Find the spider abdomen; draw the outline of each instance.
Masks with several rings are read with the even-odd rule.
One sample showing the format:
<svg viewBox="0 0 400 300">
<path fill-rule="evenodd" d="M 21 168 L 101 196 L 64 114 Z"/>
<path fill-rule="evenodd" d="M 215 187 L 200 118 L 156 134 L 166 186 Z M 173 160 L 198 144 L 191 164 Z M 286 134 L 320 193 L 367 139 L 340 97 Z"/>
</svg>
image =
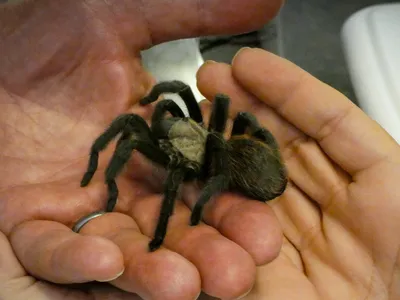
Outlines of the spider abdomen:
<svg viewBox="0 0 400 300">
<path fill-rule="evenodd" d="M 285 189 L 287 183 L 286 170 L 279 153 L 277 150 L 262 142 L 255 139 L 243 136 L 232 137 L 228 142 L 228 163 L 230 182 L 230 189 L 241 193 L 248 197 L 262 201 L 267 201 L 277 197 L 282 194 Z"/>
</svg>

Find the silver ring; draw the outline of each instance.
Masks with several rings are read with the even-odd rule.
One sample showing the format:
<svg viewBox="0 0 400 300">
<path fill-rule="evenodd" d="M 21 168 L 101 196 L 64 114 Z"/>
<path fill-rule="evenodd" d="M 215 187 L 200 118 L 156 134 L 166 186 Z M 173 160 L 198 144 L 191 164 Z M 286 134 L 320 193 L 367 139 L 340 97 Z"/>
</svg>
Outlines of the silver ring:
<svg viewBox="0 0 400 300">
<path fill-rule="evenodd" d="M 99 212 L 94 212 L 88 215 L 83 217 L 77 221 L 75 225 L 73 226 L 72 230 L 78 234 L 81 229 L 81 228 L 91 220 L 100 216 L 104 215 L 107 212 L 101 211 L 97 211 Z"/>
</svg>

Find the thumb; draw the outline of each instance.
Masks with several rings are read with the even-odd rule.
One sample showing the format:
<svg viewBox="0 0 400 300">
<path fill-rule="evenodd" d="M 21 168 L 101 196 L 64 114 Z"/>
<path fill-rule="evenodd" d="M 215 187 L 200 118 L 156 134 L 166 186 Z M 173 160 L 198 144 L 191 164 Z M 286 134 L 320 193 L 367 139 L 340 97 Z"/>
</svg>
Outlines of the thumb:
<svg viewBox="0 0 400 300">
<path fill-rule="evenodd" d="M 26 274 L 25 270 L 19 262 L 15 254 L 14 253 L 10 243 L 4 233 L 0 232 L 0 299 L 7 299 L 3 293 L 14 292 L 18 291 L 10 291 L 10 286 L 16 288 L 18 287 L 14 284 L 10 284 L 11 281 L 18 278 L 23 278 Z M 27 281 L 26 280 L 26 284 L 31 285 L 31 282 Z M 22 288 L 19 285 L 18 288 Z"/>
<path fill-rule="evenodd" d="M 18 260 L 12 248 L 10 243 L 4 233 L 0 232 L 0 290 L 2 290 L 1 285 L 4 284 L 13 279 L 25 276 L 26 272 Z"/>
<path fill-rule="evenodd" d="M 163 42 L 179 39 L 207 35 L 230 34 L 236 34 L 245 32 L 255 30 L 261 27 L 276 15 L 284 0 L 226 0 L 222 1 L 206 0 L 172 0 L 144 1 L 122 0 L 109 0 L 108 3 L 117 21 L 121 35 L 133 41 L 127 41 L 128 44 L 132 44 L 137 37 L 137 28 L 128 24 L 137 24 L 137 18 L 141 18 L 148 30 L 147 48 Z"/>
</svg>

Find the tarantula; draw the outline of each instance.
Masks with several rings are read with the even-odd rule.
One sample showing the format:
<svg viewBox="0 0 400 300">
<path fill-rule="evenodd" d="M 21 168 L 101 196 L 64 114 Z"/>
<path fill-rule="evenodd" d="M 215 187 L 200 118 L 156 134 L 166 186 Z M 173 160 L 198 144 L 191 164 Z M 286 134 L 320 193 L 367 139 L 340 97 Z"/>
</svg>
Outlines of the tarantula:
<svg viewBox="0 0 400 300">
<path fill-rule="evenodd" d="M 287 186 L 287 172 L 280 155 L 279 148 L 274 137 L 267 129 L 260 127 L 255 117 L 247 112 L 240 112 L 235 117 L 230 139 L 226 141 L 223 135 L 227 123 L 230 98 L 223 94 L 216 94 L 207 129 L 203 123 L 203 117 L 199 106 L 189 86 L 179 81 L 168 81 L 156 84 L 147 96 L 140 101 L 141 106 L 155 102 L 163 93 L 177 93 L 183 100 L 189 111 L 189 117 L 186 117 L 180 107 L 172 100 L 162 100 L 156 104 L 152 117 L 150 128 L 143 118 L 135 114 L 123 114 L 116 118 L 105 132 L 96 139 L 91 148 L 89 164 L 81 182 L 82 187 L 89 183 L 97 168 L 99 153 L 117 136 L 121 134 L 111 159 L 105 172 L 105 181 L 108 187 L 107 213 L 113 211 L 117 201 L 118 191 L 115 179 L 130 158 L 133 150 L 137 150 L 153 162 L 167 169 L 168 174 L 164 187 L 164 196 L 154 237 L 149 244 L 149 250 L 154 251 L 162 245 L 166 234 L 169 217 L 173 214 L 174 202 L 178 195 L 178 189 L 182 183 L 195 180 L 203 182 L 204 186 L 191 214 L 190 225 L 195 226 L 201 221 L 203 208 L 213 195 L 226 191 L 236 192 L 259 201 L 268 201 L 281 195 Z"/>
</svg>

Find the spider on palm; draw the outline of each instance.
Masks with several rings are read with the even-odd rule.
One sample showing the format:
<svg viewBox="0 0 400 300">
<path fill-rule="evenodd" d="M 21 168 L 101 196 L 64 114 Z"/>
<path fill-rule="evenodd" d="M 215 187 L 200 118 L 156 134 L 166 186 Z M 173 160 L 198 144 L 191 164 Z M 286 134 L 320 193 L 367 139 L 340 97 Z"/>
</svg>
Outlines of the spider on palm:
<svg viewBox="0 0 400 300">
<path fill-rule="evenodd" d="M 166 235 L 169 217 L 173 214 L 174 202 L 178 195 L 178 189 L 182 183 L 197 180 L 205 184 L 191 214 L 190 225 L 194 226 L 200 222 L 204 205 L 215 195 L 225 191 L 237 192 L 255 200 L 266 201 L 276 198 L 284 192 L 287 184 L 287 174 L 275 139 L 267 129 L 260 127 L 255 117 L 248 112 L 240 112 L 235 117 L 230 139 L 225 140 L 223 136 L 228 118 L 229 96 L 217 94 L 214 100 L 208 128 L 203 124 L 203 117 L 199 106 L 189 86 L 179 81 L 169 81 L 156 84 L 148 95 L 139 102 L 143 106 L 155 101 L 164 93 L 178 93 L 189 110 L 189 117 L 186 117 L 180 107 L 172 100 L 162 100 L 156 104 L 149 127 L 143 118 L 135 114 L 124 114 L 116 118 L 105 132 L 96 139 L 91 148 L 88 168 L 81 182 L 82 187 L 89 183 L 97 168 L 99 153 L 115 138 L 120 135 L 113 155 L 105 172 L 105 181 L 108 187 L 108 199 L 106 212 L 112 212 L 117 202 L 118 190 L 115 180 L 131 156 L 132 152 L 136 150 L 155 163 L 162 166 L 169 171 L 164 185 L 164 196 L 154 237 L 149 244 L 149 250 L 154 251 L 162 245 Z"/>
</svg>

